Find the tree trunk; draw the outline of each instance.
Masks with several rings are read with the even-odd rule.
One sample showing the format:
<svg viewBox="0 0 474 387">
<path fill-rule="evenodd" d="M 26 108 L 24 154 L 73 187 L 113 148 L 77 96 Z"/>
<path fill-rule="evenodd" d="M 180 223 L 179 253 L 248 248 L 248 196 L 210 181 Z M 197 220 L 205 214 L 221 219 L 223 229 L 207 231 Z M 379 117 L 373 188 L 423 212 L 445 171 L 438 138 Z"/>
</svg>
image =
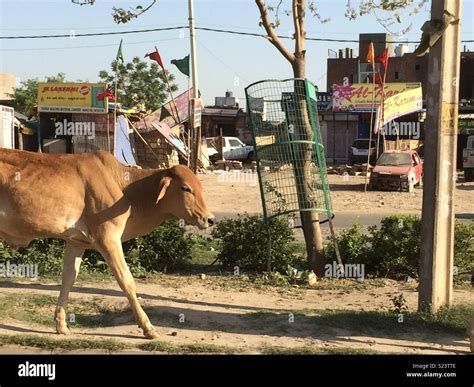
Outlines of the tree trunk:
<svg viewBox="0 0 474 387">
<path fill-rule="evenodd" d="M 319 214 L 314 211 L 301 211 L 300 214 L 306 246 L 308 263 L 310 269 L 314 271 L 318 277 L 324 276 L 325 257 L 322 234 L 319 222 Z M 298 144 L 296 148 L 294 164 L 294 168 L 297 185 L 297 190 L 298 200 L 300 208 L 308 208 L 315 207 L 312 189 L 309 183 L 311 182 L 311 169 L 312 157 L 314 150 L 312 145 L 308 144 Z M 294 132 L 297 140 L 308 141 L 314 141 L 314 133 L 310 122 L 308 108 L 305 96 L 305 86 L 303 81 L 295 81 L 295 105 L 297 109 Z M 305 78 L 305 62 L 304 51 L 298 55 L 295 54 L 296 59 L 292 65 L 295 78 Z"/>
</svg>

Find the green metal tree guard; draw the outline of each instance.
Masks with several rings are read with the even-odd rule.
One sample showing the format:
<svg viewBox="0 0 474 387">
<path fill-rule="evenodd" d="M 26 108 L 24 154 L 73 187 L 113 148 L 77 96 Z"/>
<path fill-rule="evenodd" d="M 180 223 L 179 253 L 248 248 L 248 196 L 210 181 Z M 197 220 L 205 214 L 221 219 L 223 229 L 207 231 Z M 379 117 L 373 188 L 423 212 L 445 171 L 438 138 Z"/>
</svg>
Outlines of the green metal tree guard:
<svg viewBox="0 0 474 387">
<path fill-rule="evenodd" d="M 287 79 L 285 80 L 266 80 L 253 83 L 246 88 L 247 107 L 254 144 L 264 217 L 266 224 L 272 217 L 286 216 L 292 228 L 301 226 L 300 212 L 315 211 L 326 217 L 331 224 L 332 211 L 325 158 L 317 111 L 317 87 L 307 79 Z M 312 139 L 306 136 L 308 124 L 313 132 Z M 309 152 L 311 160 L 306 159 Z M 305 198 L 301 196 L 305 191 Z"/>
</svg>

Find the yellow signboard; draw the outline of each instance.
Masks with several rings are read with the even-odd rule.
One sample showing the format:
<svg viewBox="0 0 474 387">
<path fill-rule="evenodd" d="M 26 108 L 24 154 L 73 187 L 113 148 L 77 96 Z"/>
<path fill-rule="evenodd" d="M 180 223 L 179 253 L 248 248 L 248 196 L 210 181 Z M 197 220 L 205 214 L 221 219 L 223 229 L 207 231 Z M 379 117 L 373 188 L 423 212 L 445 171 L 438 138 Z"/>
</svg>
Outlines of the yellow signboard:
<svg viewBox="0 0 474 387">
<path fill-rule="evenodd" d="M 383 117 L 382 126 L 389 122 L 399 117 L 415 112 L 422 110 L 423 106 L 422 95 L 422 91 L 421 87 L 419 88 L 407 90 L 401 93 L 392 96 L 384 101 L 383 112 Z"/>
<path fill-rule="evenodd" d="M 374 98 L 374 112 L 377 108 L 377 105 L 380 105 L 384 94 L 386 99 L 405 91 L 418 88 L 421 88 L 421 83 L 401 83 L 386 83 L 384 89 L 381 85 L 375 84 L 375 88 L 372 84 L 351 84 L 333 85 L 333 95 L 332 99 L 333 103 L 333 109 L 336 113 L 338 111 L 351 112 L 370 112 L 373 107 L 372 103 Z"/>
<path fill-rule="evenodd" d="M 103 93 L 105 89 L 105 84 L 93 83 L 38 83 L 38 112 L 45 112 L 80 113 L 107 113 L 107 108 L 106 99 L 98 100 L 98 94 Z"/>
</svg>

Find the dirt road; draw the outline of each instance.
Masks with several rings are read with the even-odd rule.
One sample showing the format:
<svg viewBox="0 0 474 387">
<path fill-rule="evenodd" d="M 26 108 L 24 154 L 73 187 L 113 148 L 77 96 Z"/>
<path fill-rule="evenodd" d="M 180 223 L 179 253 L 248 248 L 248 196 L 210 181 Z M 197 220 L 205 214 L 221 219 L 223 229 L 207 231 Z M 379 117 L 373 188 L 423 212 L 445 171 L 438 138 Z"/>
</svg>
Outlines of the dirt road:
<svg viewBox="0 0 474 387">
<path fill-rule="evenodd" d="M 423 189 L 417 187 L 413 193 L 402 192 L 376 191 L 364 192 L 364 176 L 349 176 L 329 175 L 332 205 L 335 213 L 354 213 L 365 214 L 369 213 L 388 214 L 421 214 Z M 212 173 L 200 176 L 204 189 L 205 194 L 212 211 L 227 214 L 247 212 L 252 213 L 262 213 L 260 194 L 256 174 L 244 173 L 237 171 L 232 171 L 219 175 Z M 471 215 L 474 219 L 474 183 L 464 183 L 461 178 L 456 185 L 454 204 L 456 213 L 460 215 Z"/>
</svg>

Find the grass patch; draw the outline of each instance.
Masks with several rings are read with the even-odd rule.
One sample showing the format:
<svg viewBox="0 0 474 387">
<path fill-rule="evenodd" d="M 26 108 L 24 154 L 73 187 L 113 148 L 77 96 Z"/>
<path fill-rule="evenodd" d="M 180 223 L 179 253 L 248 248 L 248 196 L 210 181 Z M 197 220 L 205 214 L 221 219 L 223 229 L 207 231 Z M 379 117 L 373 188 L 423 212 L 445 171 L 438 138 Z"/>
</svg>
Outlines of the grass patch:
<svg viewBox="0 0 474 387">
<path fill-rule="evenodd" d="M 470 319 L 474 314 L 474 304 L 459 304 L 447 308 L 443 308 L 438 311 L 435 315 L 428 316 L 427 318 L 440 324 L 444 327 L 448 329 L 456 330 L 460 333 L 466 331 L 466 328 Z"/>
<path fill-rule="evenodd" d="M 30 322 L 41 325 L 50 325 L 54 322 L 53 315 L 55 306 L 57 302 L 57 297 L 41 295 L 27 295 L 9 294 L 4 297 L 0 298 L 0 316 L 19 321 Z"/>
<path fill-rule="evenodd" d="M 235 348 L 223 346 L 219 346 L 210 344 L 191 344 L 177 345 L 165 343 L 166 342 L 153 341 L 136 346 L 140 349 L 144 351 L 155 352 L 162 352 L 170 354 L 234 354 L 241 353 L 242 350 Z"/>
<path fill-rule="evenodd" d="M 378 351 L 367 349 L 354 348 L 344 347 L 323 347 L 319 348 L 315 347 L 294 347 L 290 348 L 284 347 L 262 347 L 260 350 L 261 353 L 265 355 L 369 355 L 384 354 Z"/>
<path fill-rule="evenodd" d="M 47 338 L 35 335 L 0 335 L 0 346 L 11 345 L 16 345 L 26 347 L 31 347 L 49 350 L 55 350 L 59 349 L 70 350 L 80 350 L 103 349 L 111 352 L 115 352 L 129 348 L 126 344 L 110 340 L 97 340 L 75 339 L 60 340 Z"/>
<path fill-rule="evenodd" d="M 279 331 L 282 326 L 292 329 L 283 329 L 284 333 L 297 335 L 302 331 L 309 335 L 334 334 L 336 330 L 340 331 L 355 332 L 359 335 L 386 337 L 413 335 L 426 336 L 449 334 L 464 338 L 469 319 L 474 313 L 474 304 L 460 304 L 449 308 L 441 309 L 437 314 L 429 314 L 408 312 L 403 314 L 403 322 L 399 322 L 399 315 L 391 312 L 383 311 L 359 311 L 337 310 L 310 310 L 292 311 L 294 318 L 294 324 L 286 324 L 289 314 L 284 312 L 278 313 L 267 311 L 260 311 L 242 316 L 244 322 L 255 328 L 274 326 Z"/>
<path fill-rule="evenodd" d="M 97 328 L 117 325 L 117 320 L 121 322 L 126 322 L 133 321 L 133 315 L 128 304 L 124 302 L 124 306 L 116 305 L 109 305 L 105 303 L 99 298 L 91 300 L 77 299 L 71 298 L 68 304 L 68 312 L 67 323 L 72 328 Z M 0 299 L 0 316 L 4 319 L 6 318 L 18 321 L 38 324 L 44 326 L 52 326 L 54 323 L 54 312 L 57 302 L 57 296 L 33 295 L 10 294 Z M 74 320 L 70 320 L 72 315 L 74 315 Z"/>
<path fill-rule="evenodd" d="M 72 299 L 68 307 L 68 315 L 74 314 L 75 320 L 73 324 L 70 320 L 68 323 L 72 328 L 76 327 L 81 328 L 100 328 L 118 325 L 118 320 L 121 323 L 125 323 L 133 321 L 133 315 L 128 304 L 116 305 L 105 304 L 101 299 L 94 299 L 91 301 L 86 301 L 82 299 Z"/>
<path fill-rule="evenodd" d="M 81 270 L 79 273 L 76 283 L 81 282 L 102 282 L 115 281 L 115 280 L 112 274 L 108 270 L 103 272 L 96 271 L 90 270 Z"/>
<path fill-rule="evenodd" d="M 92 299 L 74 298 L 70 299 L 68 304 L 66 322 L 71 329 L 90 328 L 95 329 L 135 323 L 134 317 L 131 309 L 126 299 L 119 303 L 112 303 L 99 297 L 95 297 Z M 0 321 L 7 319 L 49 327 L 54 326 L 54 313 L 57 302 L 57 296 L 9 294 L 4 297 L 0 297 Z M 143 307 L 150 318 L 165 323 L 171 327 L 183 326 L 178 320 L 178 315 L 162 309 Z M 193 325 L 192 321 L 187 320 L 185 324 L 188 327 Z"/>
</svg>

